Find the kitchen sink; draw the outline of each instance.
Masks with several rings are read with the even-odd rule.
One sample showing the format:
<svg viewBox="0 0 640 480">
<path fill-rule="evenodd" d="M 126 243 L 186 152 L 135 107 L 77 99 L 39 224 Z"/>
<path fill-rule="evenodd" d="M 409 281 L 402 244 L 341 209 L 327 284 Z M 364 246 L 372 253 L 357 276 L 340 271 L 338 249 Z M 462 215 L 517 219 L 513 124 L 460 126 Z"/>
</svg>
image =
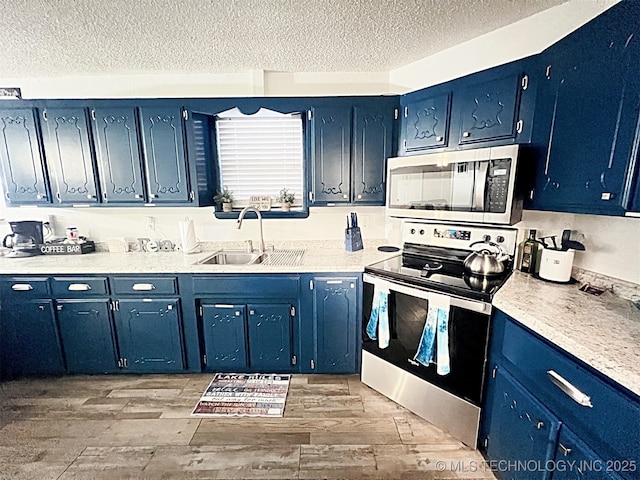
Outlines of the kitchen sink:
<svg viewBox="0 0 640 480">
<path fill-rule="evenodd" d="M 258 255 L 257 253 L 250 253 L 245 251 L 221 250 L 197 262 L 198 264 L 219 265 L 245 265 L 262 263 L 267 256 L 267 254 Z"/>
<path fill-rule="evenodd" d="M 295 250 L 271 250 L 260 254 L 256 252 L 247 252 L 243 250 L 220 250 L 194 263 L 204 265 L 257 265 L 257 264 L 293 266 L 302 264 L 305 251 L 304 249 L 299 249 Z"/>
</svg>

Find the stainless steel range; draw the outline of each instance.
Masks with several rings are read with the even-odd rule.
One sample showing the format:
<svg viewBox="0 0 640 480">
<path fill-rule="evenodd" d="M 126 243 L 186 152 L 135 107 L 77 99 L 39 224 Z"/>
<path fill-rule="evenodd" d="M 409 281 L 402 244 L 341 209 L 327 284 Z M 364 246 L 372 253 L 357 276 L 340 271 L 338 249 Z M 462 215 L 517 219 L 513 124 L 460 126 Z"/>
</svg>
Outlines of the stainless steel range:
<svg viewBox="0 0 640 480">
<path fill-rule="evenodd" d="M 362 382 L 375 389 L 456 437 L 467 445 L 476 449 L 488 345 L 493 295 L 508 278 L 512 271 L 516 245 L 517 230 L 512 228 L 406 221 L 403 226 L 401 254 L 365 268 L 364 279 Z M 484 275 L 471 272 L 465 261 L 470 255 L 491 257 L 492 262 L 500 258 L 500 272 L 493 270 Z"/>
</svg>

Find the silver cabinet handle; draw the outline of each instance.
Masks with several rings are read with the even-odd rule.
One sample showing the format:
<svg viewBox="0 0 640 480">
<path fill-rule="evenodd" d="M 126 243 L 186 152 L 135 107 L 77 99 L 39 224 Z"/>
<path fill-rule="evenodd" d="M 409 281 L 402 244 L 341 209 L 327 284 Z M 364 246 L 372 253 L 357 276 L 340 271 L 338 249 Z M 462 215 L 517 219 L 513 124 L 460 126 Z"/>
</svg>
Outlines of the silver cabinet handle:
<svg viewBox="0 0 640 480">
<path fill-rule="evenodd" d="M 590 397 L 582 392 L 553 370 L 548 370 L 547 374 L 551 382 L 577 403 L 583 406 L 591 408 L 593 407 Z"/>
<path fill-rule="evenodd" d="M 155 288 L 154 284 L 150 283 L 135 283 L 137 284 L 133 284 L 132 289 L 135 291 L 150 291 L 155 289 Z"/>
<path fill-rule="evenodd" d="M 562 455 L 566 457 L 567 456 L 571 453 L 572 449 L 563 445 L 560 443 L 558 443 L 558 447 Z"/>
<path fill-rule="evenodd" d="M 28 291 L 33 290 L 33 286 L 30 284 L 13 284 L 11 288 L 12 288 L 13 291 Z"/>
<path fill-rule="evenodd" d="M 466 138 L 470 136 L 470 132 L 463 132 L 462 135 L 462 137 Z"/>
<path fill-rule="evenodd" d="M 91 290 L 91 286 L 88 284 L 81 284 L 71 283 L 73 284 L 69 284 L 68 289 L 70 291 L 87 291 Z"/>
</svg>

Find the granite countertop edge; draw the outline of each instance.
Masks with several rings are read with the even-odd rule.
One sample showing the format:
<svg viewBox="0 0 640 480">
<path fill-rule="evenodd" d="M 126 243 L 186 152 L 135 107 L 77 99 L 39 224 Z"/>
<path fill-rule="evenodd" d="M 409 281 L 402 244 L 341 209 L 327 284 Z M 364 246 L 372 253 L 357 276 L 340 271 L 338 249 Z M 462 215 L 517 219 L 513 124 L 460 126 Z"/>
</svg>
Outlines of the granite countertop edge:
<svg viewBox="0 0 640 480">
<path fill-rule="evenodd" d="M 547 282 L 519 272 L 514 272 L 507 283 L 497 292 L 493 300 L 494 306 L 563 350 L 569 353 L 636 395 L 640 395 L 640 350 L 636 347 L 640 341 L 640 310 L 629 301 L 607 292 L 598 297 L 579 290 L 580 284 L 556 284 Z"/>
</svg>

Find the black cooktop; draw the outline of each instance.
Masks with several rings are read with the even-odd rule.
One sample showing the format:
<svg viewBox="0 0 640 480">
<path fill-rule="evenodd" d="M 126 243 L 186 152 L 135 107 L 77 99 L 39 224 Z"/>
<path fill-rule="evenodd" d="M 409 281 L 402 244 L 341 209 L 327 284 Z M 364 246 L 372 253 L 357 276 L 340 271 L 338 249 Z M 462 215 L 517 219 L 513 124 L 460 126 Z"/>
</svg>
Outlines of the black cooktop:
<svg viewBox="0 0 640 480">
<path fill-rule="evenodd" d="M 449 249 L 416 249 L 405 245 L 403 253 L 380 262 L 365 267 L 365 272 L 392 279 L 398 282 L 445 293 L 453 294 L 461 297 L 490 302 L 498 289 L 504 284 L 511 272 L 511 268 L 507 268 L 504 274 L 497 276 L 482 276 L 466 273 L 463 263 L 470 251 Z"/>
</svg>

